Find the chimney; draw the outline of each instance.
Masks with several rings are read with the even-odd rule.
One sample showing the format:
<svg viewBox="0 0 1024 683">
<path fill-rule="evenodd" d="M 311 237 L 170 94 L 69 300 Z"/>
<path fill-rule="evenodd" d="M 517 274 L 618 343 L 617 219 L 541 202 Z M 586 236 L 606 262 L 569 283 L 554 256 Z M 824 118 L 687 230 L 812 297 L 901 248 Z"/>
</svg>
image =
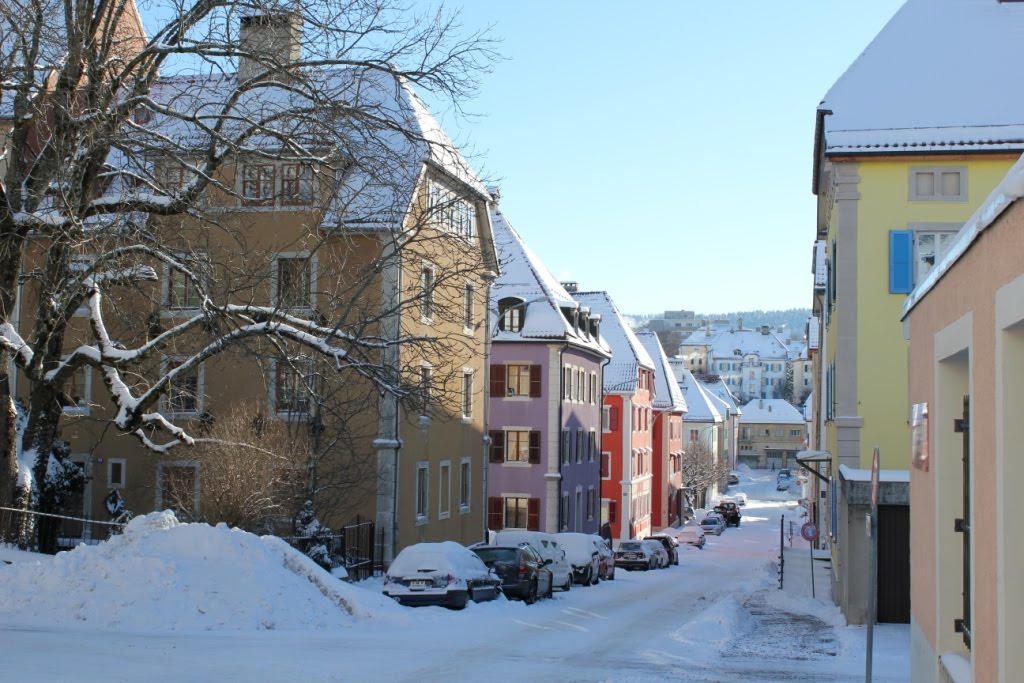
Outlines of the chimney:
<svg viewBox="0 0 1024 683">
<path fill-rule="evenodd" d="M 300 15 L 294 12 L 285 13 L 279 12 L 241 17 L 239 33 L 239 46 L 243 54 L 239 58 L 238 77 L 240 81 L 245 81 L 269 69 L 297 62 L 301 55 L 302 20 Z"/>
<path fill-rule="evenodd" d="M 578 292 L 578 281 L 566 281 L 561 283 L 566 292 L 571 294 Z"/>
</svg>

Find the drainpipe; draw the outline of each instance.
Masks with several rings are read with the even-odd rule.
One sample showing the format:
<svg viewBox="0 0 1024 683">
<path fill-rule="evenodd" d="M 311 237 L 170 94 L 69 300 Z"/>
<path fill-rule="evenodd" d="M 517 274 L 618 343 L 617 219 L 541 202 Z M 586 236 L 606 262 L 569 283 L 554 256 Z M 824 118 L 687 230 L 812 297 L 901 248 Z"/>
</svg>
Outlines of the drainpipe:
<svg viewBox="0 0 1024 683">
<path fill-rule="evenodd" d="M 482 542 L 488 543 L 488 507 L 489 503 L 488 492 L 488 482 L 491 439 L 489 434 L 490 392 L 490 367 L 492 339 L 491 316 L 491 307 L 490 303 L 492 286 L 497 274 L 492 271 L 488 271 L 483 274 L 485 286 L 485 306 L 484 329 L 486 336 L 484 342 L 483 381 L 483 429 L 482 442 L 483 453 L 481 475 L 482 496 L 481 505 L 482 525 L 481 530 Z"/>
</svg>

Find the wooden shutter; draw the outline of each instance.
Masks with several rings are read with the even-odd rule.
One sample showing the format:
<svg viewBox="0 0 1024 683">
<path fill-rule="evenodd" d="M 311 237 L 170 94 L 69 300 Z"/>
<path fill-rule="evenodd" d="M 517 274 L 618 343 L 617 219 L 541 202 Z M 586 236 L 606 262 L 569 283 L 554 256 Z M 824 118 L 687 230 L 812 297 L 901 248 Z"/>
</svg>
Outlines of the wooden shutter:
<svg viewBox="0 0 1024 683">
<path fill-rule="evenodd" d="M 501 397 L 505 396 L 506 387 L 505 366 L 502 364 L 492 364 L 490 367 L 490 397 Z"/>
<path fill-rule="evenodd" d="M 609 501 L 609 505 L 608 509 L 609 515 L 609 520 L 607 520 L 611 523 L 617 523 L 617 501 Z"/>
<path fill-rule="evenodd" d="M 619 409 L 615 406 L 611 406 L 609 413 L 609 431 L 617 431 L 619 428 Z"/>
<path fill-rule="evenodd" d="M 540 507 L 540 498 L 528 498 L 528 510 L 527 529 L 533 531 L 539 531 Z"/>
<path fill-rule="evenodd" d="M 911 292 L 913 287 L 913 231 L 907 230 L 889 230 L 889 293 L 901 293 L 906 294 Z"/>
<path fill-rule="evenodd" d="M 503 510 L 504 502 L 502 497 L 498 496 L 488 497 L 488 525 L 489 529 L 496 531 L 504 528 L 503 523 Z"/>
<path fill-rule="evenodd" d="M 541 365 L 530 365 L 530 397 L 536 398 L 542 396 L 541 373 Z"/>
<path fill-rule="evenodd" d="M 503 463 L 505 459 L 505 435 L 504 431 L 490 431 L 489 434 L 491 441 L 489 459 L 491 463 Z"/>
<path fill-rule="evenodd" d="M 530 464 L 540 464 L 540 440 L 541 435 L 539 431 L 529 431 L 529 441 L 528 460 Z"/>
</svg>

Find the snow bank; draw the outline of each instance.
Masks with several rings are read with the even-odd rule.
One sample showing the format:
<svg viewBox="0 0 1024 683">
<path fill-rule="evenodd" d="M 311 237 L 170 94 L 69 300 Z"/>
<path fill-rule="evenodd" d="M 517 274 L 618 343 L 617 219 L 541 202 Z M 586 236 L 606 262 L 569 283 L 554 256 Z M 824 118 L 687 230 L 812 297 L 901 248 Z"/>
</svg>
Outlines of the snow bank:
<svg viewBox="0 0 1024 683">
<path fill-rule="evenodd" d="M 731 596 L 719 601 L 672 633 L 671 637 L 678 642 L 695 645 L 703 649 L 724 648 L 730 641 L 752 630 L 756 626 L 751 614 Z"/>
<path fill-rule="evenodd" d="M 400 608 L 384 596 L 343 583 L 276 537 L 260 537 L 225 525 L 183 524 L 165 510 L 132 519 L 122 534 L 96 546 L 83 545 L 45 561 L 0 565 L 0 621 L 76 624 L 113 630 L 190 631 L 305 630 L 335 628 L 350 625 L 358 618 L 398 619 Z"/>
</svg>

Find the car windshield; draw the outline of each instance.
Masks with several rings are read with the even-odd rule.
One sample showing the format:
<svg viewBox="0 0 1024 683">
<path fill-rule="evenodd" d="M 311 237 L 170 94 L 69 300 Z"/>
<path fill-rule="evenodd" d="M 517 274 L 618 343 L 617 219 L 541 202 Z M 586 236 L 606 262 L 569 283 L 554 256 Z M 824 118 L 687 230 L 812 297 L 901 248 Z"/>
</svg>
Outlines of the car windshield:
<svg viewBox="0 0 1024 683">
<path fill-rule="evenodd" d="M 517 561 L 516 555 L 517 551 L 513 548 L 475 548 L 474 551 L 487 564 L 502 562 L 500 563 L 513 563 Z"/>
<path fill-rule="evenodd" d="M 620 544 L 619 549 L 622 550 L 634 551 L 643 549 L 641 543 L 631 542 L 625 542 Z"/>
</svg>

